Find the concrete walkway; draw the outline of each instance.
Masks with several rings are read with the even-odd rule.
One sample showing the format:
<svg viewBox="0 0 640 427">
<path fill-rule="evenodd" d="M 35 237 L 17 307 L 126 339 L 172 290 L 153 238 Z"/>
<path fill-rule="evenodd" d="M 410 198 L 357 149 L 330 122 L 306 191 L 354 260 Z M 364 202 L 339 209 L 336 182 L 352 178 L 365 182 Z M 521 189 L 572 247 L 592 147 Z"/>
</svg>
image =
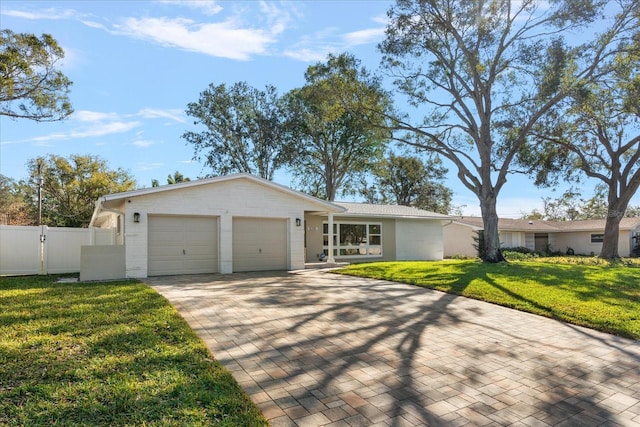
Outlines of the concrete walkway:
<svg viewBox="0 0 640 427">
<path fill-rule="evenodd" d="M 170 300 L 210 349 L 215 358 L 226 366 L 274 426 L 419 426 L 506 425 L 627 426 L 640 425 L 640 343 L 489 304 L 421 288 L 384 281 L 346 277 L 315 270 L 297 272 L 165 277 L 147 279 L 157 290 Z"/>
</svg>

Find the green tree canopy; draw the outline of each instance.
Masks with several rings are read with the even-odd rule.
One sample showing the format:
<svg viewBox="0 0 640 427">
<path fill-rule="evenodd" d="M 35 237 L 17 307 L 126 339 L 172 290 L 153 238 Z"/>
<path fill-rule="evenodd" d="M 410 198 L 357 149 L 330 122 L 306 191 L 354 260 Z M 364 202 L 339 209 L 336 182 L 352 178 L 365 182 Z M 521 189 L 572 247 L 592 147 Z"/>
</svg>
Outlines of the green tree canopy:
<svg viewBox="0 0 640 427">
<path fill-rule="evenodd" d="M 176 171 L 173 175 L 169 174 L 167 178 L 167 183 L 169 184 L 173 184 L 192 181 L 189 177 L 185 177 L 183 174 L 178 171 Z"/>
<path fill-rule="evenodd" d="M 431 157 L 424 161 L 417 156 L 399 155 L 389 152 L 386 158 L 375 165 L 373 171 L 374 183 L 372 187 L 365 184 L 360 193 L 371 203 L 392 203 L 407 206 L 411 206 L 439 213 L 448 214 L 451 208 L 452 191 L 443 184 L 447 169 L 443 167 L 441 160 L 437 157 Z"/>
<path fill-rule="evenodd" d="M 542 198 L 543 203 L 543 207 L 542 211 L 535 209 L 530 212 L 522 212 L 522 219 L 535 219 L 553 221 L 587 220 L 592 219 L 606 219 L 609 214 L 607 195 L 608 189 L 604 184 L 600 183 L 595 188 L 593 196 L 589 198 L 584 198 L 576 189 L 572 188 L 568 189 L 559 198 L 546 197 Z M 629 206 L 625 212 L 625 217 L 640 217 L 640 206 Z"/>
<path fill-rule="evenodd" d="M 0 33 L 0 114 L 14 118 L 23 118 L 38 121 L 53 121 L 62 120 L 73 112 L 68 96 L 72 82 L 60 71 L 56 69 L 58 63 L 64 56 L 64 51 L 58 45 L 55 39 L 50 34 L 44 34 L 39 38 L 32 34 L 17 34 L 7 29 L 2 29 Z"/>
<path fill-rule="evenodd" d="M 24 199 L 24 193 L 22 190 L 22 185 L 11 178 L 0 174 L 0 224 L 15 225 L 30 225 L 31 223 L 26 207 L 26 203 Z"/>
<path fill-rule="evenodd" d="M 190 131 L 183 133 L 183 138 L 194 147 L 194 159 L 204 161 L 205 165 L 211 167 L 213 175 L 222 175 L 230 173 L 249 173 L 272 181 L 275 171 L 282 167 L 289 161 L 291 153 L 289 132 L 286 113 L 283 102 L 274 86 L 267 85 L 264 91 L 250 87 L 246 82 L 239 82 L 228 88 L 225 84 L 216 86 L 212 84 L 201 93 L 198 101 L 188 104 L 186 113 L 195 119 L 194 124 L 205 126 L 201 132 Z"/>
<path fill-rule="evenodd" d="M 177 170 L 173 175 L 169 174 L 167 177 L 167 184 L 169 185 L 178 183 L 187 182 L 191 181 L 191 179 L 187 177 L 186 177 L 181 173 Z M 152 187 L 158 187 L 160 186 L 160 182 L 156 179 L 152 179 Z"/>
<path fill-rule="evenodd" d="M 565 102 L 557 104 L 536 126 L 532 138 L 536 142 L 529 149 L 520 153 L 520 162 L 534 174 L 538 185 L 554 185 L 560 180 L 579 180 L 583 175 L 600 181 L 600 211 L 605 211 L 606 222 L 603 245 L 600 256 L 609 259 L 618 258 L 619 223 L 629 206 L 630 201 L 640 187 L 640 30 L 640 6 L 635 3 L 635 12 L 628 15 L 628 25 L 636 29 L 625 37 L 619 36 L 616 54 L 605 59 L 597 68 L 598 77 L 575 88 Z"/>
<path fill-rule="evenodd" d="M 119 168 L 115 170 L 109 169 L 106 161 L 96 156 L 86 155 L 72 155 L 66 158 L 52 154 L 45 158 L 41 157 L 29 160 L 28 165 L 30 178 L 24 187 L 25 196 L 32 218 L 37 219 L 38 211 L 37 189 L 38 185 L 38 164 L 42 165 L 42 216 L 44 225 L 66 227 L 88 227 L 95 206 L 95 202 L 98 198 L 107 194 L 129 191 L 135 189 L 135 181 L 127 172 Z"/>
<path fill-rule="evenodd" d="M 358 178 L 361 174 L 371 170 L 372 165 L 383 156 L 385 144 L 390 138 L 382 113 L 389 112 L 391 104 L 387 94 L 382 90 L 379 80 L 371 76 L 354 56 L 347 54 L 329 55 L 327 61 L 310 66 L 305 73 L 306 84 L 301 88 L 291 91 L 288 95 L 289 113 L 295 134 L 297 150 L 290 167 L 295 179 L 305 191 L 318 197 L 334 201 L 339 192 L 346 193 L 355 191 Z M 371 122 L 366 115 L 363 108 L 353 108 L 349 103 L 364 105 L 366 109 L 378 112 L 376 122 Z"/>
<path fill-rule="evenodd" d="M 612 31 L 591 38 L 581 37 L 579 43 L 569 46 L 562 37 L 566 33 L 594 34 L 591 30 L 586 31 L 603 10 L 606 2 L 561 0 L 556 1 L 522 0 L 459 1 L 443 0 L 398 0 L 390 10 L 386 38 L 380 45 L 384 66 L 395 79 L 395 85 L 422 119 L 415 119 L 408 115 L 397 117 L 394 134 L 396 139 L 419 148 L 432 151 L 451 161 L 458 171 L 457 175 L 463 184 L 478 197 L 484 224 L 484 262 L 503 262 L 498 233 L 497 198 L 515 166 L 514 157 L 529 142 L 528 137 L 537 122 L 576 87 L 596 77 L 597 65 L 615 51 L 613 44 L 618 34 L 625 29 L 626 10 L 612 18 Z M 620 0 L 625 5 L 638 2 L 634 0 Z"/>
</svg>

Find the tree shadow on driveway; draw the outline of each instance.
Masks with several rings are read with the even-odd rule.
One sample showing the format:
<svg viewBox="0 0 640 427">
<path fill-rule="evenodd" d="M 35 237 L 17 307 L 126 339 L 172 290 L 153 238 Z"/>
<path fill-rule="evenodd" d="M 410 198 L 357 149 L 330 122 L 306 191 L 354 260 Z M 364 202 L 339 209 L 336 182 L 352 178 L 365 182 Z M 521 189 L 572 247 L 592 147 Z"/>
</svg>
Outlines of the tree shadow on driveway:
<svg viewBox="0 0 640 427">
<path fill-rule="evenodd" d="M 177 279 L 149 279 L 156 289 L 168 298 L 207 344 L 216 358 L 225 365 L 274 425 L 391 425 L 475 425 L 550 424 L 599 425 L 609 420 L 625 425 L 639 415 L 640 377 L 637 367 L 640 343 L 622 339 L 625 352 L 603 344 L 610 338 L 605 334 L 594 340 L 559 322 L 473 300 L 413 286 L 383 281 L 309 271 L 216 276 L 194 276 Z"/>
</svg>

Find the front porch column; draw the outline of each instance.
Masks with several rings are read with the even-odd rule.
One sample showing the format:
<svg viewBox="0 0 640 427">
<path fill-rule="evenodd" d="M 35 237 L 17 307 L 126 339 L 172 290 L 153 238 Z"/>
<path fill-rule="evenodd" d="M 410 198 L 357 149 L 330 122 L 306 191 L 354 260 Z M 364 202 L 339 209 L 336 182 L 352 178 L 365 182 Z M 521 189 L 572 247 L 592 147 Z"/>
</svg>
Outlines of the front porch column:
<svg viewBox="0 0 640 427">
<path fill-rule="evenodd" d="M 334 253 L 334 247 L 333 245 L 334 235 L 333 231 L 334 227 L 333 213 L 329 211 L 328 216 L 328 245 L 327 264 L 335 264 Z"/>
</svg>

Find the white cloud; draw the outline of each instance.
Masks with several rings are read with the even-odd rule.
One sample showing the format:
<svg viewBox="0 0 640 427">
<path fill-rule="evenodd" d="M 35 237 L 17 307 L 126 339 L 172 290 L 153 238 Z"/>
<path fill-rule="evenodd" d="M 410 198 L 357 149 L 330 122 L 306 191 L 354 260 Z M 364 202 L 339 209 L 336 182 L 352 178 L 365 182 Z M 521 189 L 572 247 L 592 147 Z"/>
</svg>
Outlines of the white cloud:
<svg viewBox="0 0 640 427">
<path fill-rule="evenodd" d="M 2 15 L 31 20 L 50 20 L 73 19 L 81 18 L 84 15 L 73 9 L 62 9 L 48 8 L 46 9 L 40 9 L 34 12 L 15 10 L 3 10 Z"/>
<path fill-rule="evenodd" d="M 378 42 L 384 38 L 386 19 L 379 17 L 375 17 L 372 19 L 377 25 L 374 27 L 346 33 L 337 33 L 337 29 L 332 27 L 326 28 L 310 36 L 308 36 L 291 46 L 283 52 L 284 56 L 297 60 L 305 62 L 323 61 L 329 53 L 340 53 L 351 49 L 357 46 Z"/>
<path fill-rule="evenodd" d="M 378 27 L 347 33 L 343 36 L 345 44 L 349 47 L 380 41 L 384 37 L 385 31 L 385 27 Z"/>
<path fill-rule="evenodd" d="M 291 48 L 283 52 L 284 56 L 296 60 L 303 62 L 314 62 L 321 61 L 325 60 L 328 54 L 333 52 L 337 52 L 339 49 L 334 46 L 315 46 L 313 47 L 301 47 Z"/>
<path fill-rule="evenodd" d="M 267 30 L 263 29 L 242 28 L 240 24 L 233 19 L 228 19 L 222 22 L 214 23 L 198 23 L 190 19 L 182 18 L 126 18 L 123 23 L 115 27 L 117 32 L 129 36 L 154 42 L 167 47 L 175 47 L 212 56 L 240 60 L 248 60 L 252 55 L 265 53 L 268 46 L 276 41 L 275 35 L 282 29 Z"/>
<path fill-rule="evenodd" d="M 145 118 L 151 119 L 156 118 L 165 118 L 181 123 L 186 123 L 186 118 L 184 115 L 184 111 L 180 109 L 169 109 L 165 110 L 146 108 L 141 110 L 138 114 L 140 117 Z"/>
<path fill-rule="evenodd" d="M 90 20 L 81 20 L 80 22 L 89 27 L 103 30 L 108 31 L 108 28 L 104 25 L 98 22 Z"/>
<path fill-rule="evenodd" d="M 91 121 L 91 126 L 85 126 L 81 125 L 67 132 L 58 132 L 31 138 L 27 142 L 32 142 L 39 146 L 49 146 L 51 142 L 76 139 L 100 137 L 114 134 L 125 133 L 142 125 L 140 121 L 117 121 L 101 122 Z"/>
<path fill-rule="evenodd" d="M 81 13 L 72 9 L 59 9 L 51 8 L 34 11 L 6 10 L 1 14 L 30 20 L 47 19 L 63 19 L 76 20 L 91 28 L 101 29 L 112 34 L 123 35 L 152 42 L 167 47 L 177 48 L 212 56 L 240 60 L 248 60 L 254 55 L 266 54 L 269 47 L 277 41 L 277 37 L 284 31 L 291 20 L 291 11 L 295 10 L 295 5 L 286 3 L 286 8 L 271 2 L 261 1 L 258 10 L 250 3 L 226 3 L 232 5 L 227 16 L 218 18 L 216 22 L 203 22 L 188 18 L 160 16 L 154 17 L 125 17 L 117 24 L 112 25 L 103 23 L 93 16 Z M 184 7 L 196 10 L 200 15 L 210 16 L 219 15 L 224 9 L 218 2 L 199 0 L 190 1 L 162 0 L 158 3 Z"/>
<path fill-rule="evenodd" d="M 147 148 L 155 144 L 155 141 L 150 140 L 146 139 L 135 139 L 132 144 L 135 146 L 142 148 Z"/>
<path fill-rule="evenodd" d="M 215 15 L 221 12 L 224 9 L 216 1 L 208 0 L 160 0 L 159 3 L 164 4 L 176 5 L 181 6 L 187 7 L 198 10 L 206 15 Z"/>
<path fill-rule="evenodd" d="M 96 122 L 108 120 L 114 120 L 119 119 L 120 115 L 116 113 L 108 113 L 100 112 L 85 110 L 74 111 L 72 118 L 75 120 L 82 122 Z"/>
<path fill-rule="evenodd" d="M 94 124 L 89 128 L 69 131 L 68 137 L 74 139 L 92 137 L 97 137 L 120 133 L 124 133 L 142 125 L 142 123 L 137 121 L 115 121 L 111 122 Z"/>
<path fill-rule="evenodd" d="M 138 162 L 137 165 L 136 169 L 139 171 L 149 171 L 161 168 L 164 164 L 160 162 L 154 162 L 150 163 L 146 162 Z"/>
<path fill-rule="evenodd" d="M 7 141 L 2 141 L 0 145 L 8 145 L 22 143 L 33 143 L 40 146 L 49 146 L 52 142 L 77 139 L 102 137 L 109 135 L 126 133 L 144 125 L 142 120 L 167 119 L 181 123 L 186 121 L 181 109 L 163 109 L 145 108 L 134 114 L 123 114 L 112 112 L 104 112 L 84 110 L 75 111 L 69 119 L 69 130 L 62 132 L 57 132 L 30 138 L 25 140 Z M 136 135 L 133 144 L 140 147 L 148 147 L 156 143 L 142 138 L 141 132 Z"/>
</svg>

